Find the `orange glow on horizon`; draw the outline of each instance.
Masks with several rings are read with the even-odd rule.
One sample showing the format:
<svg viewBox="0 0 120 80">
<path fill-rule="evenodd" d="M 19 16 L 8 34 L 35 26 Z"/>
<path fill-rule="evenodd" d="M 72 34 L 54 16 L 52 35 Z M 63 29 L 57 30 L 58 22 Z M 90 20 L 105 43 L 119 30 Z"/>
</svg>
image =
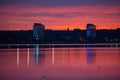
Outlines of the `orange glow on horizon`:
<svg viewBox="0 0 120 80">
<path fill-rule="evenodd" d="M 92 7 L 87 6 L 83 6 L 67 7 L 48 8 L 23 8 L 17 9 L 17 8 L 13 6 L 14 7 L 8 7 L 2 8 L 1 7 L 0 12 L 2 15 L 0 15 L 0 30 L 31 30 L 33 26 L 34 23 L 37 22 L 44 24 L 46 29 L 59 30 L 66 30 L 68 27 L 71 30 L 75 29 L 73 28 L 78 28 L 84 30 L 82 29 L 86 29 L 87 22 L 88 23 L 90 23 L 95 24 L 97 29 L 115 29 L 120 27 L 120 23 L 119 25 L 120 20 L 120 16 L 118 14 L 120 13 L 119 8 L 118 6 L 111 7 L 101 6 L 90 6 Z"/>
</svg>

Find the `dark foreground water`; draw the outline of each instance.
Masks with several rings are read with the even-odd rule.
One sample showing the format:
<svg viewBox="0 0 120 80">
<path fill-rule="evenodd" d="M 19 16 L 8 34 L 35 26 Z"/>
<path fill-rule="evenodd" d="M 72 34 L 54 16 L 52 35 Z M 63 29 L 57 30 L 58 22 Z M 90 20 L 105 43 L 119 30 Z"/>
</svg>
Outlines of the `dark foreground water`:
<svg viewBox="0 0 120 80">
<path fill-rule="evenodd" d="M 62 48 L 54 48 L 56 47 L 50 48 L 39 48 L 38 45 L 34 45 L 34 48 L 8 48 L 0 49 L 0 80 L 120 80 L 120 48 L 110 47 L 106 47 L 98 48 L 100 47 L 95 48 L 85 47 L 84 48 L 80 47 Z"/>
</svg>

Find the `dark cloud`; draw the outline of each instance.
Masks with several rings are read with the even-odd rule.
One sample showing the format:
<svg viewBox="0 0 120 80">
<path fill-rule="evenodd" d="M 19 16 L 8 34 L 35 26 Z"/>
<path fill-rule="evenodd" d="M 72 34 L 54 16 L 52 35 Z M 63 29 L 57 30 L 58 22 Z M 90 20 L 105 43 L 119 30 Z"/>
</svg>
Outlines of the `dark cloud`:
<svg viewBox="0 0 120 80">
<path fill-rule="evenodd" d="M 120 5 L 120 0 L 0 0 L 0 6 L 3 7 L 1 6 L 11 5 L 15 5 L 13 4 L 17 5 L 21 5 L 24 4 L 25 5 L 26 3 L 27 7 L 29 4 L 29 7 L 56 7 L 71 6 L 78 6 L 82 5 L 89 6 L 100 5 L 109 6 L 113 6 Z"/>
<path fill-rule="evenodd" d="M 116 17 L 120 17 L 120 13 L 114 13 L 100 14 L 87 13 L 81 12 L 64 12 L 60 13 L 28 13 L 20 15 L 19 16 L 25 17 L 29 17 L 33 16 L 36 17 L 34 16 L 38 17 L 42 16 L 43 17 L 51 17 L 64 18 L 70 18 L 75 17 L 88 16 L 94 17 L 95 16 L 104 17 L 111 18 L 109 17 L 115 18 Z"/>
<path fill-rule="evenodd" d="M 60 13 L 32 13 L 22 14 L 21 16 L 27 17 L 34 16 L 38 16 L 51 17 L 56 17 L 67 18 L 71 17 L 69 18 L 77 16 L 83 16 L 88 15 L 86 13 L 78 12 L 64 12 Z"/>
<path fill-rule="evenodd" d="M 79 12 L 75 11 L 77 12 L 66 12 L 52 13 L 47 12 L 33 13 L 26 13 L 28 12 L 20 14 L 12 13 L 4 13 L 0 12 L 0 16 L 13 16 L 26 17 L 42 17 L 40 16 L 45 17 L 51 17 L 64 18 L 70 18 L 75 17 L 88 16 L 92 16 L 90 17 L 97 16 L 101 17 L 99 16 L 104 17 L 114 17 L 112 18 L 116 17 L 120 17 L 120 13 L 119 12 L 117 13 L 95 13 L 97 14 L 91 13 L 81 12 L 77 11 Z"/>
</svg>

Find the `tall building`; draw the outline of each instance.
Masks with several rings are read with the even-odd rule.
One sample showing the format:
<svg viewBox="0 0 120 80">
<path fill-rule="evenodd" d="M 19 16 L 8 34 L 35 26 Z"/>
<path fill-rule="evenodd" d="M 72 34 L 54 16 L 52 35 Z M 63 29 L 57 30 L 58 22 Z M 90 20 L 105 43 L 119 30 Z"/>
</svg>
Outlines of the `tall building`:
<svg viewBox="0 0 120 80">
<path fill-rule="evenodd" d="M 96 35 L 96 26 L 93 24 L 87 24 L 86 29 L 86 35 L 88 39 L 95 39 Z"/>
<path fill-rule="evenodd" d="M 33 28 L 33 35 L 35 40 L 44 40 L 44 36 L 45 26 L 43 24 L 39 23 L 34 23 Z"/>
</svg>

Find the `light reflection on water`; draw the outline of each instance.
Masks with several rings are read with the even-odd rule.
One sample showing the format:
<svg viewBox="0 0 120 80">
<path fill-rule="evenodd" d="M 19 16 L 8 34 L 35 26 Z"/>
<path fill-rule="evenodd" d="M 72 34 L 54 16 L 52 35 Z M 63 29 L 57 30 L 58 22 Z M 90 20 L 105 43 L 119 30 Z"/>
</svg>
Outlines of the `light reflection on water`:
<svg viewBox="0 0 120 80">
<path fill-rule="evenodd" d="M 14 48 L 4 49 L 0 49 L 0 80 L 120 80 L 120 49 L 118 48 L 90 48 L 90 46 L 88 46 L 85 48 L 78 48 L 80 47 L 74 48 L 53 48 L 55 47 L 49 48 L 39 48 L 39 45 L 34 45 L 34 48 Z"/>
</svg>

